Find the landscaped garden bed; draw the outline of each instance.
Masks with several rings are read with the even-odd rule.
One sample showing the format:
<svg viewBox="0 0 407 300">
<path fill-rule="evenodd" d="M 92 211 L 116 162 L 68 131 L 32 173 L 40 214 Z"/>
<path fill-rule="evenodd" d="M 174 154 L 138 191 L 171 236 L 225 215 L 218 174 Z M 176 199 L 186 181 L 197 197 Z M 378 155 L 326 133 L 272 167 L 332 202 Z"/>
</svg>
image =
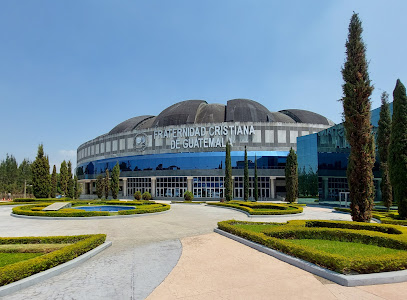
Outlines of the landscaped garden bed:
<svg viewBox="0 0 407 300">
<path fill-rule="evenodd" d="M 407 229 L 401 226 L 341 221 L 298 220 L 281 223 L 247 222 L 231 220 L 218 223 L 218 228 L 224 231 L 270 248 L 301 259 L 342 274 L 366 274 L 391 271 L 403 270 L 407 269 Z"/>
<path fill-rule="evenodd" d="M 105 242 L 106 234 L 93 234 L 91 235 L 65 236 L 35 237 L 20 237 L 0 238 L 0 286 L 6 285 L 32 275 L 46 270 L 71 260 L 97 247 Z"/>
<path fill-rule="evenodd" d="M 302 205 L 287 204 L 267 203 L 254 202 L 234 201 L 227 202 L 209 202 L 206 204 L 210 205 L 233 208 L 244 211 L 251 215 L 278 215 L 295 214 L 302 213 L 303 211 Z"/>
<path fill-rule="evenodd" d="M 166 204 L 157 203 L 153 201 L 116 201 L 69 201 L 73 204 L 71 208 L 65 208 L 55 211 L 43 211 L 42 209 L 53 203 L 40 203 L 15 207 L 12 209 L 13 214 L 20 215 L 48 217 L 84 217 L 107 216 L 124 215 L 143 214 L 161 212 L 170 209 L 170 205 Z M 74 207 L 91 207 L 94 206 L 131 206 L 136 208 L 128 210 L 120 210 L 116 212 L 102 211 L 87 211 L 83 209 L 77 209 Z"/>
<path fill-rule="evenodd" d="M 373 210 L 372 213 L 373 218 L 380 220 L 381 223 L 386 224 L 391 224 L 398 225 L 407 226 L 407 220 L 404 219 L 404 220 L 400 218 L 397 210 L 383 211 L 385 210 Z M 349 208 L 335 208 L 336 211 L 351 213 Z"/>
</svg>

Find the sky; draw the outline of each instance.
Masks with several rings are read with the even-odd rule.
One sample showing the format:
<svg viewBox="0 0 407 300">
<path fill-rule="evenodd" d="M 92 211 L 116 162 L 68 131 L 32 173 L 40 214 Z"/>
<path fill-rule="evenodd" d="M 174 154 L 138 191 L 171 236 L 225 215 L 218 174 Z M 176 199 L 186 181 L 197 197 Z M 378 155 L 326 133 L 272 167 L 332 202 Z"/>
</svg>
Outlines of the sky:
<svg viewBox="0 0 407 300">
<path fill-rule="evenodd" d="M 52 166 L 56 163 L 58 171 L 62 160 L 71 160 L 76 167 L 76 149 L 83 143 L 108 132 L 120 122 L 139 115 L 157 115 L 165 108 L 177 102 L 192 99 L 201 99 L 211 103 L 226 103 L 229 99 L 246 98 L 260 102 L 271 111 L 294 108 L 314 111 L 338 123 L 342 120 L 342 80 L 341 69 L 345 60 L 345 47 L 349 22 L 353 12 L 358 13 L 363 25 L 363 39 L 366 44 L 370 78 L 375 88 L 371 97 L 372 109 L 380 106 L 380 95 L 385 90 L 391 95 L 397 79 L 407 84 L 406 55 L 407 1 L 381 1 L 373 0 L 359 1 L 310 0 L 306 1 L 238 0 L 191 0 L 107 1 L 99 0 L 43 1 L 20 0 L 0 2 L 0 139 L 0 161 L 10 154 L 20 163 L 25 157 L 34 161 L 38 146 L 41 142 Z"/>
</svg>

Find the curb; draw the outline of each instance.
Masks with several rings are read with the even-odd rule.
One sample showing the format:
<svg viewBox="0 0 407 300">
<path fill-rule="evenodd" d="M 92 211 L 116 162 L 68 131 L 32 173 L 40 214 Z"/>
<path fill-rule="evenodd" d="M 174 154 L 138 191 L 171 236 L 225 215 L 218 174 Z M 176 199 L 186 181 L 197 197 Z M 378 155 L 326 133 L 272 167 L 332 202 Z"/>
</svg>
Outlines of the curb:
<svg viewBox="0 0 407 300">
<path fill-rule="evenodd" d="M 245 239 L 222 230 L 215 228 L 214 231 L 215 232 L 264 253 L 311 273 L 332 281 L 343 286 L 349 287 L 371 285 L 393 283 L 398 283 L 407 281 L 407 270 L 377 273 L 354 275 L 345 275 L 326 269 L 301 259 L 288 255 L 276 250 L 271 249 L 262 245 Z"/>
<path fill-rule="evenodd" d="M 240 212 L 245 214 L 250 218 L 268 218 L 281 217 L 294 216 L 298 216 L 306 214 L 304 212 L 300 213 L 292 214 L 272 215 L 252 215 L 245 211 L 231 207 L 221 206 L 214 205 L 210 205 L 206 204 L 206 206 L 213 207 L 228 209 Z"/>
<path fill-rule="evenodd" d="M 83 263 L 99 253 L 112 245 L 112 242 L 109 241 L 89 251 L 74 259 L 52 268 L 30 276 L 15 282 L 8 284 L 4 286 L 0 287 L 0 297 L 5 296 L 36 284 L 46 280 L 50 278 L 60 274 L 77 266 Z"/>
<path fill-rule="evenodd" d="M 47 217 L 35 216 L 19 215 L 11 213 L 9 214 L 13 217 L 22 218 L 32 219 L 51 220 L 84 220 L 105 219 L 125 218 L 140 217 L 148 215 L 155 215 L 169 212 L 170 210 L 169 208 L 168 210 L 160 212 L 150 213 L 137 214 L 127 215 L 107 216 L 103 216 L 83 217 Z"/>
</svg>

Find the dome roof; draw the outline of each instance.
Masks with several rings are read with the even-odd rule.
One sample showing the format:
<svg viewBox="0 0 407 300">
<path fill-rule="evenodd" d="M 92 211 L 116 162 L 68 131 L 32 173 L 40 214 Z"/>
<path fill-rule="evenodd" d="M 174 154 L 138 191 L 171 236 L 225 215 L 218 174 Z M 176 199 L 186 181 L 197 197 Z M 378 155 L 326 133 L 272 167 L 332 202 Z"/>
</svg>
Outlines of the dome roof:
<svg viewBox="0 0 407 300">
<path fill-rule="evenodd" d="M 215 123 L 224 122 L 225 120 L 225 116 L 226 106 L 222 104 L 206 104 L 202 103 L 199 107 L 196 114 L 195 121 L 194 123 L 198 124 L 201 123 Z"/>
<path fill-rule="evenodd" d="M 195 123 L 195 117 L 198 109 L 201 104 L 206 104 L 206 101 L 202 100 L 188 100 L 186 101 L 179 102 L 169 107 L 164 110 L 158 115 L 153 123 L 153 127 L 158 127 L 174 125 L 191 124 Z"/>
<path fill-rule="evenodd" d="M 271 112 L 265 107 L 259 103 L 255 101 L 247 99 L 235 99 L 227 101 L 226 112 L 226 122 L 268 122 L 272 121 Z"/>
<path fill-rule="evenodd" d="M 321 125 L 335 125 L 332 121 L 321 115 L 310 111 L 297 109 L 286 109 L 288 110 L 283 110 L 279 111 L 279 112 L 288 116 L 298 123 L 323 124 Z"/>
<path fill-rule="evenodd" d="M 155 116 L 147 115 L 142 115 L 144 116 L 139 116 L 131 118 L 119 124 L 112 129 L 109 133 L 110 134 L 115 134 L 119 133 L 128 132 L 134 130 L 137 126 L 139 124 L 145 120 L 146 120 Z"/>
</svg>

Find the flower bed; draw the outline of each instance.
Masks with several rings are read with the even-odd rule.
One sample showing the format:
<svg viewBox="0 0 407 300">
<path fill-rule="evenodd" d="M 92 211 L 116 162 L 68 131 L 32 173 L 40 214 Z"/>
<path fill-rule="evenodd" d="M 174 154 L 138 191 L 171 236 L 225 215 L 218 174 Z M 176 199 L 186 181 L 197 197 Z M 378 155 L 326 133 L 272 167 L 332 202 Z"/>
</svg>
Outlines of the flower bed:
<svg viewBox="0 0 407 300">
<path fill-rule="evenodd" d="M 16 245 L 31 244 L 67 244 L 66 246 L 52 252 L 37 256 L 33 258 L 24 260 L 14 263 L 12 263 L 0 268 L 0 286 L 8 284 L 40 272 L 46 270 L 73 259 L 91 250 L 104 243 L 106 238 L 106 234 L 94 234 L 90 235 L 68 236 L 35 237 L 0 238 L 0 245 L 12 244 Z"/>
<path fill-rule="evenodd" d="M 153 201 L 116 201 L 71 201 L 72 207 L 90 205 L 111 205 L 136 206 L 136 209 L 125 210 L 112 213 L 105 211 L 87 211 L 79 209 L 70 208 L 66 208 L 55 211 L 42 211 L 42 209 L 53 203 L 45 203 L 29 205 L 14 207 L 12 212 L 17 215 L 37 216 L 46 217 L 92 217 L 99 216 L 122 215 L 141 214 L 165 211 L 170 209 L 170 205 L 166 204 L 156 203 Z"/>
<path fill-rule="evenodd" d="M 246 222 L 231 220 L 218 223 L 219 229 L 282 252 L 302 259 L 334 271 L 345 274 L 363 274 L 392 271 L 407 269 L 407 229 L 401 226 L 340 221 L 298 220 L 282 223 Z M 343 252 L 338 245 L 342 244 Z M 363 250 L 363 256 L 359 253 Z"/>
<path fill-rule="evenodd" d="M 209 202 L 206 204 L 211 205 L 225 207 L 229 207 L 233 208 L 247 212 L 251 215 L 277 215 L 294 214 L 303 213 L 303 209 L 300 205 L 286 204 L 265 203 L 253 202 L 231 201 L 229 202 Z"/>
</svg>

